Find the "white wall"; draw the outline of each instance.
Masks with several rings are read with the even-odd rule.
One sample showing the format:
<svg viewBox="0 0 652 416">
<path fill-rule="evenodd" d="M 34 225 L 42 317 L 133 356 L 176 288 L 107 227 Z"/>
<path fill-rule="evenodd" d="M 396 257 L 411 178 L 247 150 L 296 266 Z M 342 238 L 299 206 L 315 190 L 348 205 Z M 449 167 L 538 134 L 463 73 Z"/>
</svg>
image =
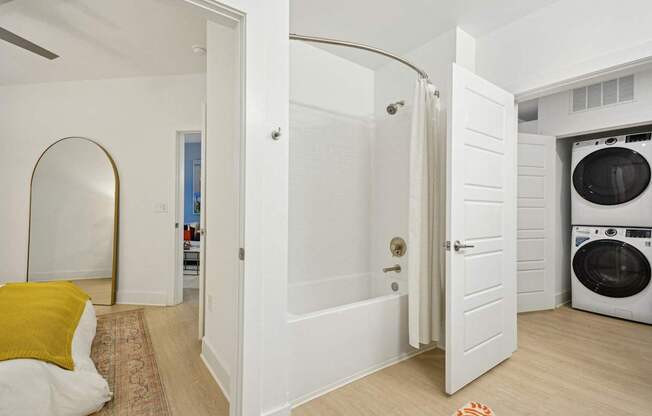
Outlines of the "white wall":
<svg viewBox="0 0 652 416">
<path fill-rule="evenodd" d="M 570 112 L 570 92 L 566 91 L 539 98 L 539 106 L 537 128 L 540 133 L 560 136 L 586 133 L 594 131 L 617 128 L 635 124 L 652 122 L 652 69 L 634 74 L 635 84 L 635 101 L 574 113 Z"/>
<path fill-rule="evenodd" d="M 373 115 L 374 99 L 374 71 L 304 42 L 295 40 L 290 42 L 290 100 L 295 103 L 311 106 L 337 113 L 360 117 L 367 117 Z"/>
<path fill-rule="evenodd" d="M 242 342 L 242 350 L 238 351 L 232 377 L 242 373 L 242 379 L 234 378 L 238 388 L 231 393 L 230 410 L 231 415 L 289 415 L 290 410 L 287 398 L 287 339 L 286 300 L 287 294 L 288 170 L 289 42 L 289 0 L 222 0 L 203 0 L 192 3 L 217 7 L 225 15 L 230 17 L 240 33 L 242 56 L 240 62 L 246 63 L 243 84 L 247 87 L 242 91 L 244 101 L 237 122 L 243 129 L 242 133 L 245 165 L 242 169 L 244 176 L 244 247 L 245 251 L 244 276 L 240 282 L 241 290 L 237 294 L 242 314 L 237 336 Z M 280 127 L 283 133 L 279 141 L 271 140 L 270 133 Z"/>
<path fill-rule="evenodd" d="M 117 302 L 166 304 L 168 287 L 174 281 L 173 218 L 169 212 L 155 213 L 155 205 L 161 203 L 169 207 L 174 200 L 175 139 L 177 130 L 198 130 L 201 124 L 200 104 L 204 96 L 205 75 L 189 75 L 164 77 L 121 79 L 10 86 L 0 87 L 0 186 L 6 194 L 0 209 L 0 281 L 23 281 L 26 272 L 29 204 L 29 182 L 34 165 L 45 148 L 60 138 L 74 136 L 92 138 L 105 147 L 116 163 L 121 185 L 118 285 Z"/>
<path fill-rule="evenodd" d="M 103 150 L 92 142 L 79 138 L 71 138 L 55 143 L 41 158 L 35 170 L 32 182 L 29 254 L 29 281 L 38 281 L 98 278 L 111 278 L 113 270 L 113 243 L 114 239 L 116 178 L 110 161 Z"/>
<path fill-rule="evenodd" d="M 538 120 L 530 120 L 532 121 L 523 122 L 519 122 L 518 125 L 518 132 L 521 133 L 536 134 L 539 132 L 538 125 Z"/>
<path fill-rule="evenodd" d="M 429 75 L 431 80 L 440 91 L 440 97 L 443 104 L 448 102 L 450 86 L 450 63 L 455 62 L 456 52 L 456 30 L 451 30 L 431 40 L 422 46 L 401 55 L 404 58 L 425 70 Z M 377 70 L 375 80 L 376 85 L 375 94 L 375 113 L 377 117 L 383 117 L 387 114 L 385 110 L 387 105 L 400 100 L 405 100 L 407 104 L 412 102 L 414 85 L 418 75 L 411 69 L 400 63 L 388 59 L 388 62 Z"/>
<path fill-rule="evenodd" d="M 451 64 L 455 62 L 474 72 L 476 64 L 475 59 L 475 39 L 459 28 L 455 28 L 429 41 L 423 45 L 401 55 L 401 56 L 427 72 L 434 85 L 439 89 L 442 107 L 446 109 L 449 99 Z M 402 64 L 388 59 L 388 62 L 376 71 L 375 106 L 375 113 L 377 117 L 386 116 L 385 108 L 388 104 L 400 100 L 406 100 L 406 104 L 412 101 L 414 85 L 417 78 L 416 72 Z"/>
<path fill-rule="evenodd" d="M 652 56 L 652 3 L 648 0 L 625 0 L 617 2 L 610 0 L 576 0 L 572 1 L 559 1 L 511 23 L 477 39 L 477 73 L 513 93 L 519 93 L 615 66 Z"/>
<path fill-rule="evenodd" d="M 289 87 L 289 0 L 225 0 L 220 3 L 246 14 L 246 19 L 242 39 L 246 41 L 243 60 L 246 64 L 245 81 L 245 168 L 245 241 L 246 259 L 244 265 L 243 291 L 239 295 L 244 308 L 243 325 L 243 378 L 240 382 L 243 398 L 242 409 L 237 401 L 231 401 L 231 408 L 242 415 L 289 415 L 290 410 L 287 397 L 288 343 L 286 312 L 287 300 L 288 216 L 288 162 L 289 146 L 288 127 Z M 270 138 L 271 131 L 280 127 L 284 133 L 278 142 Z"/>
</svg>

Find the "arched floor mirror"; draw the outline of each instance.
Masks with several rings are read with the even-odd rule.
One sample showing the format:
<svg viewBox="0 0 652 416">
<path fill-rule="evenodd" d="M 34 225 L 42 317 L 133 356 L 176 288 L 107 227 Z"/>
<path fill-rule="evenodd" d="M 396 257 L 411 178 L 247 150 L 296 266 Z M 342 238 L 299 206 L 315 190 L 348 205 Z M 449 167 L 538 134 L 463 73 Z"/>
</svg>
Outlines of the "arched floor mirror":
<svg viewBox="0 0 652 416">
<path fill-rule="evenodd" d="M 111 305 L 115 303 L 116 290 L 119 193 L 119 176 L 114 161 L 104 148 L 92 140 L 79 137 L 69 137 L 57 141 L 46 149 L 36 163 L 31 180 L 29 240 L 28 255 L 27 280 L 31 282 L 65 280 L 73 282 L 89 294 L 93 303 L 97 305 Z"/>
</svg>

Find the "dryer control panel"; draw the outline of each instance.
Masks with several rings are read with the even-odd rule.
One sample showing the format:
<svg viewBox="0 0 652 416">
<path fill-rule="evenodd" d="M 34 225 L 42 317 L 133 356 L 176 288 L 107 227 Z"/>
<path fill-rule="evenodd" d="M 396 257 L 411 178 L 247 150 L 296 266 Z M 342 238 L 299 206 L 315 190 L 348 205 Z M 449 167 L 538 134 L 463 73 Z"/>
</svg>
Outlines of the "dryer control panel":
<svg viewBox="0 0 652 416">
<path fill-rule="evenodd" d="M 650 141 L 652 138 L 652 133 L 640 133 L 638 134 L 627 135 L 626 138 L 626 143 L 638 142 L 645 141 Z"/>
<path fill-rule="evenodd" d="M 646 229 L 627 229 L 626 232 L 626 237 L 635 238 L 648 238 L 648 239 L 652 237 L 652 230 Z"/>
<path fill-rule="evenodd" d="M 643 133 L 639 133 L 627 135 L 613 136 L 606 136 L 601 138 L 579 141 L 574 143 L 573 146 L 575 148 L 601 146 L 610 146 L 618 144 L 633 143 L 652 141 L 652 132 L 647 132 Z"/>
</svg>

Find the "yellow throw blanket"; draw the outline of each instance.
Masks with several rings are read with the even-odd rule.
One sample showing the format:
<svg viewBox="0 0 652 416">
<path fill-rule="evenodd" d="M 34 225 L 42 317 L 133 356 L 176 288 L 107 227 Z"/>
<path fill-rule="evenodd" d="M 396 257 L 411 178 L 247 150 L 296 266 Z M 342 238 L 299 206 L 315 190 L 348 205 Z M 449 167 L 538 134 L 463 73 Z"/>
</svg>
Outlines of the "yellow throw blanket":
<svg viewBox="0 0 652 416">
<path fill-rule="evenodd" d="M 64 281 L 50 282 L 9 283 L 0 288 L 0 361 L 24 358 L 31 358 L 50 362 L 68 370 L 74 370 L 72 355 L 72 339 L 89 296 L 72 283 Z"/>
</svg>

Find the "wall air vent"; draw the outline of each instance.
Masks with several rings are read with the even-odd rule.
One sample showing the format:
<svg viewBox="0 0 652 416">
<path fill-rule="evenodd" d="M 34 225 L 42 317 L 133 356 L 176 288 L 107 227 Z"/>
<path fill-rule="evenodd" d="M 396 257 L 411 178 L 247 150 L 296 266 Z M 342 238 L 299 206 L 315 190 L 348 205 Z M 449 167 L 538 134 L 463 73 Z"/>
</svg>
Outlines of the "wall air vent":
<svg viewBox="0 0 652 416">
<path fill-rule="evenodd" d="M 571 112 L 573 113 L 596 109 L 613 105 L 630 102 L 634 100 L 634 75 L 627 76 L 598 83 L 583 87 L 573 89 L 570 93 L 571 107 Z"/>
<path fill-rule="evenodd" d="M 603 93 L 602 95 L 603 99 L 603 105 L 610 105 L 618 103 L 618 81 L 619 80 L 615 79 L 602 83 Z"/>
<path fill-rule="evenodd" d="M 573 107 L 572 105 L 573 112 L 584 111 L 587 107 L 587 87 L 577 88 L 572 91 L 572 101 Z"/>
<path fill-rule="evenodd" d="M 587 99 L 588 103 L 587 108 L 591 109 L 596 108 L 602 106 L 602 83 L 597 83 L 599 84 L 594 84 L 587 87 Z"/>
<path fill-rule="evenodd" d="M 619 102 L 630 101 L 634 100 L 634 75 L 625 77 L 619 78 L 618 82 L 619 86 Z"/>
</svg>

